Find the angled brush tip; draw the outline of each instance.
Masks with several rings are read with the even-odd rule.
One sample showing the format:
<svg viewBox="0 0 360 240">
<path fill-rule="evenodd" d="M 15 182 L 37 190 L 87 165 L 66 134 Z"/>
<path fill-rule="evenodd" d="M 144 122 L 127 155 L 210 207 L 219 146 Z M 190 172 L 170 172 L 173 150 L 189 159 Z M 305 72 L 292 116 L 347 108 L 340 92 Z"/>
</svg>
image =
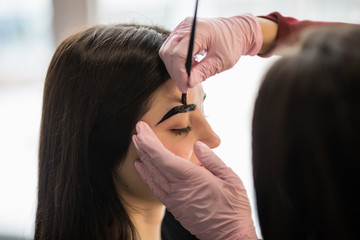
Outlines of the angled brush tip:
<svg viewBox="0 0 360 240">
<path fill-rule="evenodd" d="M 183 93 L 181 99 L 182 104 L 187 105 L 187 93 Z"/>
</svg>

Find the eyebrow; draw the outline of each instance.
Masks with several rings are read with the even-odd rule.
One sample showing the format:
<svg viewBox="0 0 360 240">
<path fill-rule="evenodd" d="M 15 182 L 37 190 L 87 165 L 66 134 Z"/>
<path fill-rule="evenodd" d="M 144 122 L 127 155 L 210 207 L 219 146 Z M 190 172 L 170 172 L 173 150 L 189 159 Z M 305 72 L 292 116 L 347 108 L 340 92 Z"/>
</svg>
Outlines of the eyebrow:
<svg viewBox="0 0 360 240">
<path fill-rule="evenodd" d="M 187 112 L 194 111 L 196 106 L 195 104 L 189 104 L 187 105 L 183 105 L 177 106 L 169 110 L 163 117 L 156 125 L 157 125 L 166 120 L 174 115 L 181 113 L 185 113 Z"/>
</svg>

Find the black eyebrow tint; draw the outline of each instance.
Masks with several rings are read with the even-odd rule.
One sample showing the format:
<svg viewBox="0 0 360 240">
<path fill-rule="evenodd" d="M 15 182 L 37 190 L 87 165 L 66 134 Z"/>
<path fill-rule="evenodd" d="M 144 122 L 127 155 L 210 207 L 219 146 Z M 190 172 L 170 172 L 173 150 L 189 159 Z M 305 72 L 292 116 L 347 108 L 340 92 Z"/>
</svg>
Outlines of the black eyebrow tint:
<svg viewBox="0 0 360 240">
<path fill-rule="evenodd" d="M 187 105 L 183 105 L 177 106 L 168 111 L 164 116 L 156 125 L 157 125 L 176 114 L 189 112 L 194 110 L 196 106 L 195 104 L 191 104 Z"/>
</svg>

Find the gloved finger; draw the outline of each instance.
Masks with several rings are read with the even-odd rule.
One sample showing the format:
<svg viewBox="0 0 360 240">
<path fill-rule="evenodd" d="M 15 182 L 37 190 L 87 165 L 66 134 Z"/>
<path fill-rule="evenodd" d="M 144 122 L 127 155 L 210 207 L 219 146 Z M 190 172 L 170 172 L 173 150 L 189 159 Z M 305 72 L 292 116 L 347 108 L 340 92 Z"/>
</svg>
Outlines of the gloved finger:
<svg viewBox="0 0 360 240">
<path fill-rule="evenodd" d="M 136 169 L 140 176 L 143 180 L 149 187 L 155 196 L 162 202 L 162 200 L 166 198 L 167 194 L 160 186 L 161 186 L 154 181 L 152 176 L 153 176 L 148 170 L 142 161 L 136 160 L 134 164 Z"/>
<path fill-rule="evenodd" d="M 177 35 L 177 34 L 173 32 L 173 34 L 172 32 L 162 45 L 159 50 L 159 54 L 161 58 L 168 49 L 169 44 L 174 40 L 174 39 Z"/>
<path fill-rule="evenodd" d="M 153 180 L 162 187 L 164 192 L 169 192 L 169 183 L 163 175 L 161 171 L 153 164 L 151 157 L 146 151 L 145 152 L 137 139 L 137 135 L 133 135 L 132 138 L 133 143 L 141 161 L 141 162 L 147 169 L 151 174 Z"/>
<path fill-rule="evenodd" d="M 164 52 L 166 46 L 168 46 L 169 42 L 172 41 L 173 41 L 174 37 L 178 36 L 178 34 L 179 30 L 183 27 L 184 23 L 185 20 L 181 21 L 183 22 L 180 22 L 170 34 L 169 36 L 162 45 L 160 49 L 160 52 Z"/>
<path fill-rule="evenodd" d="M 171 65 L 171 59 L 174 53 L 174 49 L 177 44 L 182 40 L 183 36 L 178 34 L 172 34 L 166 41 L 166 42 L 162 44 L 161 48 L 159 50 L 159 55 L 166 65 Z"/>
<path fill-rule="evenodd" d="M 137 141 L 136 139 L 136 135 L 133 135 L 132 137 L 132 141 L 134 145 L 135 149 L 138 154 L 140 158 L 144 158 L 148 157 L 147 153 L 143 151 L 141 147 L 139 146 Z"/>
<path fill-rule="evenodd" d="M 184 32 L 189 32 L 191 31 L 192 21 L 193 18 L 192 17 L 188 17 L 186 18 L 178 24 L 172 32 L 173 35 L 173 33 Z"/>
<path fill-rule="evenodd" d="M 134 138 L 135 148 L 140 148 L 144 154 L 140 158 L 146 166 L 150 166 L 152 163 L 162 175 L 169 183 L 176 182 L 180 180 L 184 180 L 188 178 L 191 173 L 190 169 L 195 165 L 182 158 L 177 156 L 171 152 L 163 146 L 157 145 L 154 142 L 150 143 L 146 141 L 142 142 L 136 135 Z M 152 153 L 148 153 L 148 151 Z"/>
<path fill-rule="evenodd" d="M 133 136 L 133 140 L 135 144 L 136 149 L 139 149 L 140 153 L 145 154 L 152 155 L 153 157 L 157 157 L 157 153 L 160 151 L 156 151 L 156 148 L 162 148 L 164 147 L 160 140 L 158 139 L 156 135 L 147 123 L 143 121 L 139 121 L 136 125 L 136 130 L 137 134 Z"/>
<path fill-rule="evenodd" d="M 171 37 L 167 44 L 163 44 L 159 51 L 159 56 L 163 61 L 172 79 L 175 80 L 181 92 L 186 93 L 188 89 L 188 83 L 187 85 L 188 78 L 185 67 L 186 57 L 187 52 L 185 48 L 178 47 L 178 45 L 183 46 L 187 38 L 186 36 L 184 41 L 184 34 L 176 34 Z"/>
<path fill-rule="evenodd" d="M 178 87 L 182 93 L 186 93 L 188 90 L 188 75 L 185 67 L 188 51 L 190 36 L 185 36 L 180 40 L 176 46 L 174 46 L 172 56 L 171 63 L 172 67 L 169 71 L 170 75 L 176 82 Z"/>
<path fill-rule="evenodd" d="M 169 183 L 178 181 L 180 179 L 187 179 L 192 173 L 191 169 L 196 165 L 176 155 L 164 147 L 163 145 L 149 126 L 149 125 L 142 121 L 139 121 L 136 125 L 136 129 L 138 134 L 133 137 L 134 144 L 136 149 L 139 149 L 139 152 L 144 155 L 143 162 L 151 161 L 158 169 L 168 181 Z M 142 156 L 139 157 L 142 158 Z"/>
<path fill-rule="evenodd" d="M 221 59 L 220 59 L 216 57 L 212 57 L 207 55 L 202 61 L 197 64 L 193 66 L 188 82 L 189 87 L 193 88 L 194 87 L 204 81 L 208 78 L 212 76 L 221 71 L 222 65 Z"/>
<path fill-rule="evenodd" d="M 177 31 L 173 31 L 165 41 L 162 45 L 159 50 L 159 52 L 164 53 L 171 42 L 174 41 L 174 37 L 175 39 L 177 35 Z"/>
<path fill-rule="evenodd" d="M 176 81 L 180 90 L 184 93 L 189 86 L 188 79 L 188 75 L 186 71 L 185 65 L 188 53 L 190 38 L 190 33 L 191 27 L 186 27 L 187 32 L 183 30 L 177 35 L 182 39 L 172 46 L 171 47 L 172 51 L 166 53 L 172 56 L 172 64 L 171 62 L 172 67 L 170 70 L 171 77 Z M 193 48 L 192 57 L 193 55 L 192 67 L 197 64 L 195 60 L 194 62 L 195 55 L 203 51 L 207 47 L 205 43 L 207 41 L 202 38 L 198 38 L 196 36 Z M 193 25 L 188 25 L 191 26 Z"/>
<path fill-rule="evenodd" d="M 230 183 L 236 187 L 244 188 L 243 185 L 242 181 L 238 175 L 219 158 L 210 148 L 201 142 L 197 141 L 199 142 L 196 142 L 194 147 L 194 151 L 197 156 L 199 161 L 202 162 L 203 166 L 206 168 L 215 175 L 220 178 L 229 183 Z"/>
<path fill-rule="evenodd" d="M 168 194 L 170 190 L 170 184 L 159 169 L 155 166 L 151 160 L 147 161 L 144 159 L 140 159 L 143 160 L 142 162 L 148 171 L 150 173 L 153 180 L 164 192 Z"/>
<path fill-rule="evenodd" d="M 207 146 L 203 143 L 199 141 L 197 141 L 194 146 L 194 151 L 198 159 L 203 165 L 206 168 L 216 176 L 222 179 L 226 179 L 228 174 L 228 169 L 229 169 L 221 159 Z"/>
</svg>

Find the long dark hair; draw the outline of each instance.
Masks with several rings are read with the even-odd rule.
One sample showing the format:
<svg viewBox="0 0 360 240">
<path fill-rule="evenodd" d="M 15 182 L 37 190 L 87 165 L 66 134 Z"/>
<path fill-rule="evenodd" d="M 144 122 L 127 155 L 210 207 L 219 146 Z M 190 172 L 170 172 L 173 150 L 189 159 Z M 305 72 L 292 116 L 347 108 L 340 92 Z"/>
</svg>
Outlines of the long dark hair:
<svg viewBox="0 0 360 240">
<path fill-rule="evenodd" d="M 307 35 L 298 53 L 282 58 L 273 65 L 266 75 L 259 91 L 255 106 L 253 121 L 253 171 L 258 213 L 262 235 L 265 240 L 272 239 L 355 239 L 360 236 L 358 221 L 360 213 L 360 149 L 360 27 L 350 27 L 328 28 L 316 29 Z"/>
<path fill-rule="evenodd" d="M 123 160 L 127 152 L 135 124 L 148 109 L 153 93 L 170 78 L 157 52 L 169 33 L 161 28 L 132 25 L 116 25 L 114 26 L 96 26 L 72 35 L 59 45 L 49 66 L 44 89 L 39 156 L 38 203 L 36 216 L 35 239 L 134 239 L 136 235 L 134 227 L 116 191 L 113 179 L 114 170 Z"/>
</svg>

